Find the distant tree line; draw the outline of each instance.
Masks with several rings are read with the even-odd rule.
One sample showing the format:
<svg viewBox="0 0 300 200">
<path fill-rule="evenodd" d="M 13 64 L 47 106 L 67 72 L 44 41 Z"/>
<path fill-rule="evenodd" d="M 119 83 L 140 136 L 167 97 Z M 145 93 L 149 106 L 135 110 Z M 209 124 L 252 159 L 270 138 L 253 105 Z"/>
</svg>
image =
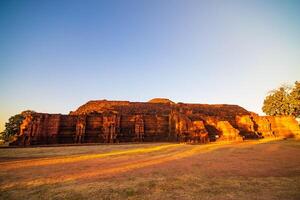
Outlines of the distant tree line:
<svg viewBox="0 0 300 200">
<path fill-rule="evenodd" d="M 263 105 L 262 109 L 265 114 L 273 116 L 284 115 L 288 115 L 296 117 L 300 117 L 300 82 L 296 81 L 294 85 L 292 86 L 283 85 L 277 89 L 271 91 L 265 99 Z"/>
</svg>

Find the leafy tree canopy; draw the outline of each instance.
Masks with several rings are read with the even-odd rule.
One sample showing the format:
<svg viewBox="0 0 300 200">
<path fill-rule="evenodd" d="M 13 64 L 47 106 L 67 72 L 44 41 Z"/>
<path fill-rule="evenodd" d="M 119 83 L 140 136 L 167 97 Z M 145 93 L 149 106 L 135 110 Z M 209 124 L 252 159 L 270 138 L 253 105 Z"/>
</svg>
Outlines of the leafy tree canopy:
<svg viewBox="0 0 300 200">
<path fill-rule="evenodd" d="M 22 122 L 25 118 L 27 116 L 36 112 L 29 110 L 25 110 L 27 111 L 24 111 L 19 114 L 13 115 L 15 116 L 10 117 L 7 123 L 5 123 L 5 129 L 1 134 L 3 139 L 7 141 L 11 139 L 14 136 L 18 134 L 20 130 L 20 126 Z"/>
<path fill-rule="evenodd" d="M 267 97 L 265 98 L 262 109 L 265 114 L 273 116 L 284 115 L 288 115 L 296 117 L 300 117 L 300 82 L 296 81 L 293 87 L 287 86 L 282 86 L 277 89 L 271 91 Z"/>
</svg>

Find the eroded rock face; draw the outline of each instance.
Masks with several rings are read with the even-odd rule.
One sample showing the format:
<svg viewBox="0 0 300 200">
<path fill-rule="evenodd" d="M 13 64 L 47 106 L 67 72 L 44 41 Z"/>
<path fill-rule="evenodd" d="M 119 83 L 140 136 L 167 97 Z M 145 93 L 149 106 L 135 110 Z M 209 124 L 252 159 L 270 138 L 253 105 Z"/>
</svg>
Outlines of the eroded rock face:
<svg viewBox="0 0 300 200">
<path fill-rule="evenodd" d="M 220 139 L 223 140 L 242 140 L 242 138 L 239 134 L 239 130 L 235 129 L 228 121 L 218 121 L 217 124 L 217 129 L 221 132 Z"/>
<path fill-rule="evenodd" d="M 198 143 L 204 143 L 209 141 L 224 140 L 239 140 L 242 138 L 251 138 L 300 135 L 299 125 L 297 124 L 296 120 L 290 117 L 262 117 L 250 112 L 239 106 L 235 105 L 219 104 L 215 105 L 203 104 L 197 104 L 175 103 L 167 99 L 157 98 L 146 102 L 113 101 L 103 100 L 89 101 L 68 115 L 55 114 L 35 113 L 27 117 L 23 122 L 20 128 L 20 132 L 14 145 L 56 144 L 57 143 L 100 143 L 133 142 L 153 142 L 172 141 Z"/>
<path fill-rule="evenodd" d="M 273 135 L 277 136 L 292 137 L 299 136 L 300 134 L 299 124 L 298 123 L 293 117 L 289 116 L 279 116 L 275 117 L 267 116 L 268 117 L 264 117 L 270 122 L 270 127 Z"/>
<path fill-rule="evenodd" d="M 253 123 L 254 121 L 254 125 L 256 128 L 257 133 L 263 137 L 275 137 L 274 131 L 272 129 L 271 123 L 268 117 L 263 116 L 259 116 L 255 114 L 253 114 L 252 117 Z"/>
<path fill-rule="evenodd" d="M 76 132 L 75 139 L 75 143 L 83 143 L 84 141 L 86 126 L 86 115 L 80 115 L 82 116 L 78 116 L 76 126 Z"/>
<path fill-rule="evenodd" d="M 151 99 L 151 100 L 147 102 L 152 103 L 163 103 L 170 104 L 174 104 L 174 102 L 168 99 L 164 98 L 153 98 L 155 99 Z"/>
<path fill-rule="evenodd" d="M 18 136 L 17 135 L 17 140 L 12 143 L 14 145 L 25 145 L 48 144 L 52 144 L 59 143 L 57 136 L 63 137 L 66 135 L 67 138 L 71 137 L 70 139 L 73 143 L 74 141 L 72 137 L 76 134 L 76 119 L 72 116 L 67 117 L 59 114 L 34 113 L 26 117 L 20 127 L 20 132 Z M 71 120 L 75 122 L 69 125 L 71 126 L 65 127 L 65 123 Z M 65 134 L 66 130 L 69 134 Z M 65 121 L 64 119 L 69 119 Z"/>
<path fill-rule="evenodd" d="M 189 132 L 189 137 L 190 142 L 201 143 L 205 143 L 209 142 L 209 140 L 208 131 L 206 129 L 203 121 L 193 121 L 190 127 Z"/>
<path fill-rule="evenodd" d="M 257 136 L 255 124 L 251 116 L 252 115 L 243 115 L 239 116 L 240 115 L 236 116 L 236 123 L 237 127 L 239 130 L 241 135 L 246 138 L 256 138 L 260 136 L 258 134 Z"/>
</svg>

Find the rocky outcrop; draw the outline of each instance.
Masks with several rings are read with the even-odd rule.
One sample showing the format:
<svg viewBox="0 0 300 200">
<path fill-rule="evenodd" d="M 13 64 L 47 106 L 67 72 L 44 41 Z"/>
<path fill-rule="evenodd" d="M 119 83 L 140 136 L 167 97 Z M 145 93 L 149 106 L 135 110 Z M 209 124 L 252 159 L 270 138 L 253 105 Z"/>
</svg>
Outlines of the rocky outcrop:
<svg viewBox="0 0 300 200">
<path fill-rule="evenodd" d="M 259 138 L 260 136 L 256 131 L 257 129 L 251 115 L 241 115 L 236 116 L 236 125 L 239 131 L 240 131 L 240 135 L 245 138 Z"/>
<path fill-rule="evenodd" d="M 239 134 L 240 131 L 236 129 L 227 121 L 220 121 L 218 122 L 217 123 L 217 128 L 221 133 L 219 137 L 220 137 L 220 140 L 242 140 L 242 138 Z"/>
<path fill-rule="evenodd" d="M 295 136 L 299 137 L 300 133 L 299 125 L 298 123 L 293 117 L 289 116 L 278 116 L 274 117 L 269 116 L 265 117 L 270 123 L 270 128 L 272 132 L 272 134 L 276 136 L 289 137 L 295 137 Z"/>
<path fill-rule="evenodd" d="M 204 104 L 197 104 L 175 103 L 167 99 L 157 98 L 146 102 L 113 101 L 103 100 L 89 101 L 68 115 L 40 113 L 34 113 L 26 117 L 20 128 L 20 132 L 16 140 L 11 144 L 18 145 L 53 144 L 60 143 L 105 143 L 128 142 L 157 142 L 170 141 L 179 142 L 202 143 L 219 140 L 238 140 L 250 138 L 275 137 L 279 136 L 290 137 L 300 134 L 299 126 L 296 120 L 291 117 L 274 117 L 266 116 L 262 117 L 248 111 L 241 107 L 236 105 L 218 104 L 214 105 Z"/>
<path fill-rule="evenodd" d="M 174 102 L 168 99 L 164 98 L 155 98 L 150 100 L 147 102 L 152 103 L 159 103 L 170 104 L 174 104 Z"/>
<path fill-rule="evenodd" d="M 259 116 L 255 114 L 252 114 L 252 119 L 254 123 L 254 125 L 259 136 L 266 137 L 275 137 L 274 131 L 272 129 L 271 123 L 268 117 L 263 116 Z M 273 116 L 272 118 L 274 118 Z"/>
</svg>

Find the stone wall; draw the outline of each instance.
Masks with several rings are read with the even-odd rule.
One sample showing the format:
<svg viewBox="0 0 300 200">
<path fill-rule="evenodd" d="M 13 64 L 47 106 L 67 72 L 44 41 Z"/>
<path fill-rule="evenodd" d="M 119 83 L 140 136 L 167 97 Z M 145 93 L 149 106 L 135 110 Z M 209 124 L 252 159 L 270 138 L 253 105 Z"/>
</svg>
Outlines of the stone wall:
<svg viewBox="0 0 300 200">
<path fill-rule="evenodd" d="M 35 113 L 25 119 L 20 128 L 20 132 L 16 139 L 12 144 L 17 145 L 61 144 L 74 143 L 107 143 L 130 142 L 160 142 L 169 141 L 180 142 L 203 143 L 210 141 L 223 140 L 237 140 L 251 138 L 273 137 L 280 136 L 289 137 L 300 134 L 299 124 L 291 117 L 262 117 L 250 112 L 239 106 L 222 104 L 217 105 L 199 104 L 186 104 L 180 103 L 176 104 L 165 99 L 155 99 L 155 101 L 145 102 L 111 101 L 104 100 L 98 101 L 90 101 L 68 115 L 40 113 Z"/>
<path fill-rule="evenodd" d="M 300 134 L 299 124 L 298 123 L 293 117 L 289 116 L 278 116 L 274 117 L 268 116 L 265 118 L 267 118 L 271 125 L 271 129 L 273 133 L 275 136 L 292 137 L 299 136 Z"/>
</svg>

